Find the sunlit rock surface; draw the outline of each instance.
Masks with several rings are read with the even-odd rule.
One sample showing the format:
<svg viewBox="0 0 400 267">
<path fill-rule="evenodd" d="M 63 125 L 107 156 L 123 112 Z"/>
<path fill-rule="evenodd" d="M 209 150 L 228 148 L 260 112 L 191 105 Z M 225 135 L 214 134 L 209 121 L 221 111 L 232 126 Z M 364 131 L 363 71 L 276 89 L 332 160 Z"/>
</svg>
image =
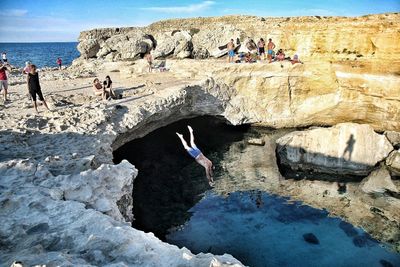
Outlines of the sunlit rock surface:
<svg viewBox="0 0 400 267">
<path fill-rule="evenodd" d="M 305 131 L 298 131 L 290 133 L 277 140 L 277 153 L 280 159 L 280 163 L 295 170 L 304 170 L 331 173 L 357 175 L 368 175 L 377 163 L 386 158 L 393 148 L 385 136 L 375 133 L 370 125 L 361 125 L 349 123 L 343 123 L 330 128 L 318 128 Z"/>
</svg>

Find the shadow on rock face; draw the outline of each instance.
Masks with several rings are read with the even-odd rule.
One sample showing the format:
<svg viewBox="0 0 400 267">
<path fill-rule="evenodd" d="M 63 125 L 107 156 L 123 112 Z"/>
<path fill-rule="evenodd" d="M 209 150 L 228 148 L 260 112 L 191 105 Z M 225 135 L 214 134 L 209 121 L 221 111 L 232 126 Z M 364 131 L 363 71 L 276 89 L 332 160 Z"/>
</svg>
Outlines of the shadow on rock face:
<svg viewBox="0 0 400 267">
<path fill-rule="evenodd" d="M 195 143 L 205 156 L 211 160 L 215 167 L 216 177 L 221 170 L 218 160 L 231 143 L 242 139 L 249 126 L 229 126 L 223 120 L 209 116 L 204 116 L 191 119 L 182 120 L 156 130 L 142 138 L 131 141 L 114 152 L 114 162 L 117 163 L 126 158 L 140 171 L 134 183 L 133 198 L 134 227 L 145 231 L 152 232 L 163 240 L 168 228 L 183 224 L 188 218 L 188 210 L 199 201 L 203 193 L 210 188 L 208 184 L 204 169 L 191 158 L 185 150 L 175 132 L 182 133 L 186 141 L 190 143 L 187 125 L 191 125 L 194 131 Z"/>
</svg>

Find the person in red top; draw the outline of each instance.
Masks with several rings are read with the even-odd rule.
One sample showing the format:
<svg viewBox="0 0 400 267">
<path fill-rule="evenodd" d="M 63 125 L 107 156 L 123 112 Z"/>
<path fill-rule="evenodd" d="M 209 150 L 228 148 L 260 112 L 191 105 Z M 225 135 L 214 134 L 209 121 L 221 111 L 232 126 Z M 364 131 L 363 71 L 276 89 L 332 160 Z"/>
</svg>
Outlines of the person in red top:
<svg viewBox="0 0 400 267">
<path fill-rule="evenodd" d="M 62 59 L 59 57 L 58 57 L 56 62 L 57 62 L 58 67 L 59 65 L 59 70 L 61 70 L 62 66 Z"/>
<path fill-rule="evenodd" d="M 7 96 L 8 84 L 6 71 L 8 71 L 7 66 L 8 68 L 8 64 L 1 64 L 0 67 L 0 93 L 3 89 L 4 91 L 4 100 L 5 102 L 8 101 Z"/>
</svg>

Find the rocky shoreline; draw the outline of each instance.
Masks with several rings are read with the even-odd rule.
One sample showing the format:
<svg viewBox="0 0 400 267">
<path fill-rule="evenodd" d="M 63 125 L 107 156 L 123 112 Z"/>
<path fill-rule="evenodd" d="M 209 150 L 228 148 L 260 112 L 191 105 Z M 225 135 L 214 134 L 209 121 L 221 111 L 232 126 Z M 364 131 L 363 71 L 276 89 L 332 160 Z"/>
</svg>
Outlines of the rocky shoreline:
<svg viewBox="0 0 400 267">
<path fill-rule="evenodd" d="M 171 23 L 171 29 L 179 25 L 178 21 L 152 25 L 145 29 L 136 29 L 131 41 L 139 44 L 139 52 L 131 50 L 127 59 L 122 55 L 106 53 L 107 47 L 119 47 L 120 36 L 111 37 L 107 45 L 98 43 L 97 37 L 117 30 L 96 30 L 82 33 L 80 48 L 88 52 L 66 70 L 41 72 L 42 87 L 52 111 L 34 115 L 25 96 L 24 78 L 17 73 L 13 76 L 10 91 L 11 102 L 0 106 L 0 194 L 1 244 L 0 257 L 5 267 L 18 259 L 28 265 L 45 264 L 49 265 L 112 266 L 136 265 L 159 266 L 243 266 L 230 255 L 217 256 L 206 254 L 193 255 L 190 251 L 161 242 L 150 233 L 144 233 L 129 226 L 132 217 L 132 186 L 138 170 L 127 161 L 113 166 L 113 151 L 130 141 L 144 136 L 156 129 L 182 119 L 203 115 L 222 116 L 234 125 L 249 123 L 276 128 L 324 126 L 334 128 L 312 129 L 297 134 L 301 136 L 312 131 L 333 131 L 343 123 L 351 122 L 343 132 L 354 133 L 353 157 L 369 167 L 362 169 L 362 176 L 369 176 L 362 182 L 348 182 L 345 194 L 338 193 L 338 182 L 327 181 L 283 179 L 277 166 L 263 166 L 262 157 L 259 166 L 268 174 L 273 167 L 275 176 L 257 185 L 259 189 L 291 197 L 318 208 L 326 208 L 329 212 L 363 228 L 379 240 L 391 243 L 400 252 L 399 211 L 400 202 L 396 191 L 399 187 L 399 144 L 397 140 L 400 130 L 399 68 L 391 61 L 385 61 L 379 55 L 390 48 L 396 62 L 400 59 L 398 49 L 383 41 L 374 55 L 358 59 L 330 62 L 324 59 L 323 53 L 309 57 L 303 66 L 283 63 L 228 64 L 218 59 L 167 59 L 168 72 L 146 73 L 144 60 L 132 61 L 139 55 L 143 35 L 137 36 L 137 30 L 145 34 L 147 29 L 163 29 Z M 91 83 L 94 75 L 101 77 L 111 73 L 116 89 L 124 95 L 123 99 L 104 102 L 91 96 Z M 334 134 L 325 140 L 319 140 L 321 134 L 315 139 L 305 139 L 296 143 L 308 152 L 330 155 L 324 142 L 329 142 L 339 155 L 346 151 L 350 135 L 335 140 Z M 302 162 L 295 161 L 295 168 L 329 169 L 335 168 L 321 157 L 293 150 L 286 157 L 293 162 L 293 155 L 301 155 Z M 232 154 L 231 162 L 235 162 L 237 166 L 226 165 L 229 172 L 240 177 L 238 170 L 248 170 L 245 175 L 250 175 L 253 164 Z M 295 132 L 279 140 L 266 138 L 263 154 L 275 150 L 276 145 L 288 145 L 295 140 Z M 90 38 L 104 55 L 94 58 L 87 42 Z M 370 18 L 357 18 L 358 22 L 382 23 Z M 359 171 L 361 165 L 351 164 L 344 169 Z M 233 28 L 219 36 L 220 40 L 235 32 Z M 389 14 L 387 24 L 400 15 Z M 398 24 L 393 24 L 385 34 L 399 28 Z M 312 25 L 317 18 L 308 18 L 303 21 Z M 125 34 L 130 30 L 120 28 L 119 32 Z M 364 160 L 371 156 L 375 157 L 373 161 Z M 249 155 L 248 160 L 255 159 L 254 155 Z M 380 177 L 385 177 L 383 186 Z"/>
</svg>

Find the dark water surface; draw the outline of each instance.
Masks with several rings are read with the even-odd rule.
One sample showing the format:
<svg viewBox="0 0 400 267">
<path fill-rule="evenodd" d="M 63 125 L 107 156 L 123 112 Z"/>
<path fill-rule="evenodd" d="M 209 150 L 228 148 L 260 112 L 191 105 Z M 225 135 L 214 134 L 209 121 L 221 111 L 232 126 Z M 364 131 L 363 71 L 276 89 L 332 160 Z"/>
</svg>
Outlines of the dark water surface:
<svg viewBox="0 0 400 267">
<path fill-rule="evenodd" d="M 70 65 L 74 59 L 78 58 L 80 54 L 77 48 L 78 42 L 55 42 L 53 43 L 0 43 L 0 54 L 6 51 L 7 55 L 8 61 L 11 65 L 19 67 L 24 67 L 26 61 L 30 61 L 34 64 L 40 68 L 45 67 L 57 67 L 56 61 L 58 57 L 61 57 L 63 65 Z"/>
</svg>

